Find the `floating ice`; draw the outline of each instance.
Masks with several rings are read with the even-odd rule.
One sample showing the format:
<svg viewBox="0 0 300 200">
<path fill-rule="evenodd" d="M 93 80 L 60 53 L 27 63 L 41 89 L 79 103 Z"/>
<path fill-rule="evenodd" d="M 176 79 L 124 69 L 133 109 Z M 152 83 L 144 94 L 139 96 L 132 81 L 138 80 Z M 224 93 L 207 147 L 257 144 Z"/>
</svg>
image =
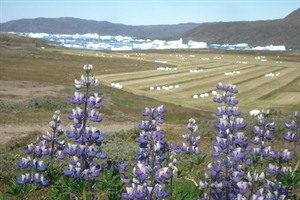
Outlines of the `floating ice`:
<svg viewBox="0 0 300 200">
<path fill-rule="evenodd" d="M 279 45 L 275 46 L 271 45 L 269 46 L 264 46 L 266 47 L 258 46 L 253 48 L 253 50 L 263 50 L 278 51 L 286 51 L 286 47 L 283 45 Z"/>
<path fill-rule="evenodd" d="M 285 51 L 286 47 L 283 45 L 271 45 L 263 47 L 259 46 L 255 47 L 252 47 L 245 43 L 235 44 L 232 45 L 228 44 L 208 44 L 205 42 L 199 42 L 190 40 L 187 44 L 183 42 L 182 37 L 178 40 L 174 40 L 170 41 L 162 40 L 138 39 L 131 37 L 118 35 L 118 36 L 103 35 L 99 35 L 95 33 L 79 34 L 72 35 L 68 34 L 59 34 L 37 33 L 20 33 L 10 32 L 16 34 L 27 37 L 34 38 L 39 38 L 54 43 L 59 46 L 76 49 L 106 50 L 118 51 L 121 50 L 126 51 L 135 50 L 158 49 L 190 49 L 209 48 L 227 50 L 262 50 L 281 51 Z"/>
</svg>

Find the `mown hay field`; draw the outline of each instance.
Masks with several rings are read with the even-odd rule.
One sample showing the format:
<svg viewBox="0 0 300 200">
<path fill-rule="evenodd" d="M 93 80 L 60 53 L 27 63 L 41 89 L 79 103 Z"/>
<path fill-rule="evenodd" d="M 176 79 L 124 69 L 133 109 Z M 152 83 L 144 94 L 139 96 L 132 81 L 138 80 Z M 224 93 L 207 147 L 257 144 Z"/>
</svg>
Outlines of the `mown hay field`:
<svg viewBox="0 0 300 200">
<path fill-rule="evenodd" d="M 214 111 L 216 104 L 212 102 L 213 96 L 210 92 L 214 91 L 217 83 L 230 84 L 236 85 L 239 91 L 238 98 L 240 102 L 240 110 L 247 112 L 252 109 L 275 109 L 284 112 L 289 112 L 299 109 L 300 103 L 300 66 L 296 58 L 299 53 L 295 52 L 288 53 L 284 52 L 231 52 L 205 51 L 171 51 L 159 53 L 151 52 L 139 53 L 133 52 L 119 53 L 119 56 L 125 59 L 136 60 L 141 60 L 154 63 L 152 69 L 131 71 L 119 73 L 97 75 L 98 79 L 107 86 L 121 85 L 123 90 L 131 92 L 137 95 L 141 95 L 190 108 L 209 111 Z"/>
</svg>

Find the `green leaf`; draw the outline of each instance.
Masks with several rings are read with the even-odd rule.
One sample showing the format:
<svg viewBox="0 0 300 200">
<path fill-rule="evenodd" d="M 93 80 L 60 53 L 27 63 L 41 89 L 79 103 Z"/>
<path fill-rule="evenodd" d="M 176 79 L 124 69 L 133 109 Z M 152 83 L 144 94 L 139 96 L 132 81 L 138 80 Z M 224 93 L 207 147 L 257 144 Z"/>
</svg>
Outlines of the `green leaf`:
<svg viewBox="0 0 300 200">
<path fill-rule="evenodd" d="M 104 169 L 104 172 L 106 180 L 110 180 L 113 176 L 113 174 L 114 168 L 112 167 L 108 170 L 109 169 Z"/>
<path fill-rule="evenodd" d="M 23 198 L 27 197 L 27 196 L 32 190 L 32 186 L 29 184 L 20 185 L 18 184 L 14 181 L 8 190 L 7 193 L 12 196 L 17 196 Z"/>
</svg>

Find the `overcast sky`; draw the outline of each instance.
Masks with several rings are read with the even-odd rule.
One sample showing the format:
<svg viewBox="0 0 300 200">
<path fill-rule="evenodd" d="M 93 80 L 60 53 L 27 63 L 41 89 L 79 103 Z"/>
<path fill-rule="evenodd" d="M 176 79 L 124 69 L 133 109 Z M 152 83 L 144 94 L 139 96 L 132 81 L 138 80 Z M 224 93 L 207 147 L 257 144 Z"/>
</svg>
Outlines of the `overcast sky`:
<svg viewBox="0 0 300 200">
<path fill-rule="evenodd" d="M 122 0 L 33 0 L 0 0 L 0 23 L 25 18 L 30 18 L 45 17 L 49 18 L 66 17 L 71 17 L 101 21 L 108 21 L 114 23 L 119 23 L 129 25 L 146 25 L 169 24 L 174 24 L 192 22 L 198 23 L 207 22 L 232 21 L 246 21 L 263 20 L 284 18 L 287 15 L 300 7 L 300 0 Z"/>
</svg>

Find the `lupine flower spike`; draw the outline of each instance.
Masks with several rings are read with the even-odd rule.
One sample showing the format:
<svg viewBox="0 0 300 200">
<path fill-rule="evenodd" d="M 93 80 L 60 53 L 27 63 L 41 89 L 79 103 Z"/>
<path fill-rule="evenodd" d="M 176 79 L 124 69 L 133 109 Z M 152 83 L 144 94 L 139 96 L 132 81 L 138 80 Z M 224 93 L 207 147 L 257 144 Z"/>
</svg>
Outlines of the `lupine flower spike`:
<svg viewBox="0 0 300 200">
<path fill-rule="evenodd" d="M 201 137 L 195 135 L 198 129 L 195 119 L 190 118 L 192 119 L 189 119 L 187 127 L 189 129 L 190 133 L 191 134 L 186 134 L 182 135 L 182 137 L 187 143 L 187 145 L 184 141 L 181 147 L 175 144 L 171 145 L 172 150 L 177 153 L 181 153 L 182 152 L 189 155 L 193 154 L 198 155 L 199 155 L 202 153 L 198 146 L 199 145 L 201 141 Z"/>
<path fill-rule="evenodd" d="M 49 182 L 44 176 L 41 172 L 46 172 L 47 168 L 43 160 L 37 160 L 43 156 L 50 156 L 50 169 L 52 174 L 53 160 L 54 155 L 61 160 L 64 156 L 62 152 L 64 148 L 64 141 L 61 141 L 57 138 L 64 134 L 62 127 L 61 129 L 60 111 L 56 110 L 54 114 L 51 121 L 50 121 L 49 125 L 52 130 L 43 135 L 41 139 L 38 137 L 35 145 L 33 144 L 28 144 L 26 152 L 29 156 L 25 158 L 23 157 L 21 161 L 16 164 L 22 169 L 31 168 L 30 172 L 25 174 L 21 176 L 21 179 L 17 179 L 17 183 L 19 184 L 34 183 L 39 184 L 43 186 L 48 186 Z"/>
<path fill-rule="evenodd" d="M 126 192 L 122 193 L 122 199 L 144 199 L 151 200 L 155 196 L 156 198 L 163 199 L 169 196 L 170 191 L 165 188 L 165 182 L 171 179 L 173 175 L 172 172 L 177 172 L 174 160 L 167 165 L 167 167 L 162 167 L 162 163 L 167 161 L 168 157 L 165 156 L 165 153 L 169 151 L 169 147 L 167 143 L 164 138 L 164 134 L 157 125 L 160 124 L 164 124 L 163 115 L 165 111 L 164 106 L 160 106 L 156 108 L 146 108 L 142 115 L 149 120 L 144 120 L 138 127 L 142 132 L 136 140 L 139 144 L 139 149 L 136 153 L 136 158 L 137 162 L 133 170 L 133 174 L 137 177 L 132 180 L 132 185 L 127 187 L 126 188 Z"/>
<path fill-rule="evenodd" d="M 299 145 L 300 143 L 300 127 L 298 127 L 299 123 L 299 121 L 298 112 L 296 111 L 292 120 L 290 123 L 286 123 L 285 126 L 287 130 L 287 133 L 283 134 L 283 139 L 289 142 L 294 144 L 293 150 L 295 155 L 296 155 L 297 151 L 297 145 Z"/>
<path fill-rule="evenodd" d="M 102 98 L 96 93 L 90 93 L 91 88 L 99 85 L 98 81 L 92 74 L 93 65 L 84 65 L 85 75 L 81 75 L 80 80 L 75 80 L 74 85 L 76 90 L 73 97 L 72 97 L 70 102 L 78 106 L 67 117 L 75 123 L 71 126 L 71 130 L 67 130 L 66 134 L 68 138 L 73 138 L 75 143 L 68 143 L 66 148 L 64 149 L 64 153 L 72 157 L 68 169 L 64 170 L 64 174 L 67 176 L 71 176 L 77 179 L 81 178 L 87 180 L 92 179 L 99 176 L 102 169 L 96 162 L 97 159 L 104 159 L 108 156 L 104 153 L 103 153 L 100 147 L 104 139 L 104 134 L 94 127 L 90 126 L 91 122 L 101 123 L 102 117 L 98 110 L 101 106 Z M 79 91 L 83 88 L 83 92 Z"/>
<path fill-rule="evenodd" d="M 213 163 L 209 163 L 208 168 L 210 171 L 210 175 L 205 176 L 206 182 L 200 181 L 199 186 L 201 188 L 208 188 L 209 192 L 205 194 L 203 199 L 243 199 L 249 190 L 251 182 L 244 181 L 246 174 L 244 170 L 246 166 L 251 166 L 251 160 L 247 158 L 246 153 L 251 149 L 247 142 L 248 139 L 242 131 L 245 129 L 246 125 L 240 115 L 241 114 L 236 106 L 238 102 L 234 96 L 239 92 L 234 85 L 224 85 L 220 83 L 216 86 L 218 90 L 222 91 L 222 94 L 215 93 L 213 101 L 220 104 L 224 103 L 225 105 L 218 108 L 218 111 L 214 114 L 221 118 L 215 123 L 215 127 L 219 130 L 215 133 L 217 141 L 213 143 L 214 150 L 212 153 L 212 157 L 219 159 Z"/>
</svg>

